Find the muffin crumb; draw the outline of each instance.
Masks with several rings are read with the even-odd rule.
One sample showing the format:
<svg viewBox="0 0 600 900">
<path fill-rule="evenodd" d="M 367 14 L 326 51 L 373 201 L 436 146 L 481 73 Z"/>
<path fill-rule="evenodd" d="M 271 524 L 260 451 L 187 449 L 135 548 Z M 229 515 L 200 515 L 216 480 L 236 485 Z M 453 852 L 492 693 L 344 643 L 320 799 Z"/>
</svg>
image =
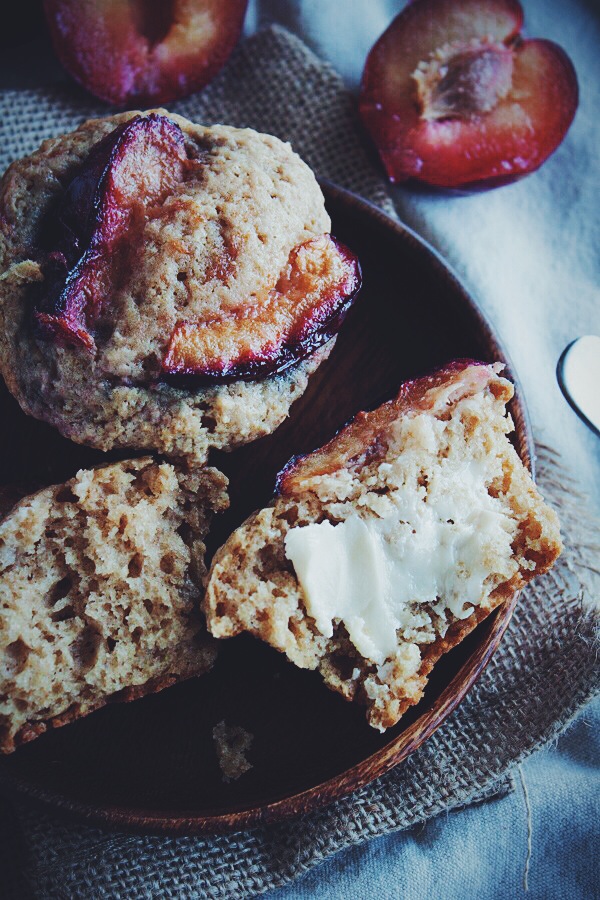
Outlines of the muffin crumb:
<svg viewBox="0 0 600 900">
<path fill-rule="evenodd" d="M 252 768 L 252 764 L 247 760 L 245 755 L 250 749 L 253 742 L 254 736 L 239 725 L 229 725 L 222 721 L 213 728 L 213 737 L 218 764 L 221 770 L 224 782 L 228 783 L 239 778 Z"/>
</svg>

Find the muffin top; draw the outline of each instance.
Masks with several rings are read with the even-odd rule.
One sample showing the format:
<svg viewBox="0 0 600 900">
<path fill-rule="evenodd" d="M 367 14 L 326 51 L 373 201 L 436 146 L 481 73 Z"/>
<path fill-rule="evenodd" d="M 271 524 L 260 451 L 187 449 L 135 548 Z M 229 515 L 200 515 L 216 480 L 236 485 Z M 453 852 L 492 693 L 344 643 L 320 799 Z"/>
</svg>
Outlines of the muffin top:
<svg viewBox="0 0 600 900">
<path fill-rule="evenodd" d="M 161 110 L 88 121 L 74 132 L 45 142 L 37 152 L 9 167 L 0 190 L 0 315 L 4 329 L 0 342 L 0 365 L 8 385 L 26 411 L 55 425 L 67 437 L 104 449 L 131 446 L 204 460 L 209 446 L 230 447 L 272 431 L 288 413 L 291 402 L 304 390 L 308 376 L 331 349 L 331 340 L 358 285 L 357 267 L 351 255 L 327 235 L 331 225 L 315 176 L 288 145 L 271 136 L 224 126 L 202 127 Z"/>
</svg>

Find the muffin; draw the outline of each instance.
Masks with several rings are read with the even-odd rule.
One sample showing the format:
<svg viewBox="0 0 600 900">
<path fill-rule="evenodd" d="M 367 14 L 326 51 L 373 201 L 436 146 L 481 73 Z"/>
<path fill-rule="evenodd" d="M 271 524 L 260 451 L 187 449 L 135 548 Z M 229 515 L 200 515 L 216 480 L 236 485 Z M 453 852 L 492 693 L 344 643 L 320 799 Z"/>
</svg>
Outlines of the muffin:
<svg viewBox="0 0 600 900">
<path fill-rule="evenodd" d="M 402 385 L 398 397 L 371 412 L 361 413 L 322 449 L 291 462 L 279 476 L 277 495 L 270 505 L 252 515 L 227 541 L 213 559 L 204 599 L 208 626 L 214 637 L 225 638 L 246 631 L 269 643 L 299 667 L 318 670 L 327 686 L 366 707 L 369 724 L 382 731 L 398 722 L 408 707 L 419 702 L 434 664 L 494 610 L 535 576 L 548 570 L 562 549 L 557 517 L 542 499 L 507 436 L 513 427 L 505 406 L 514 393 L 511 383 L 500 375 L 502 366 L 459 361 L 433 374 Z"/>
<path fill-rule="evenodd" d="M 214 468 L 197 468 L 190 474 L 147 457 L 82 471 L 64 485 L 46 488 L 20 501 L 0 524 L 0 752 L 8 753 L 47 730 L 67 723 L 115 700 L 131 700 L 209 670 L 216 657 L 216 642 L 209 637 L 200 609 L 206 536 L 212 514 L 227 507 L 226 478 Z"/>
<path fill-rule="evenodd" d="M 292 402 L 304 392 L 310 375 L 331 352 L 335 335 L 360 284 L 359 265 L 350 252 L 329 235 L 330 223 L 319 186 L 310 170 L 286 143 L 270 136 L 224 126 L 203 127 L 162 111 L 131 113 L 86 122 L 74 132 L 45 142 L 35 154 L 11 164 L 0 186 L 0 368 L 9 388 L 26 412 L 55 426 L 69 439 L 105 450 L 130 447 L 203 462 L 210 447 L 228 449 L 272 432 L 286 417 Z"/>
</svg>

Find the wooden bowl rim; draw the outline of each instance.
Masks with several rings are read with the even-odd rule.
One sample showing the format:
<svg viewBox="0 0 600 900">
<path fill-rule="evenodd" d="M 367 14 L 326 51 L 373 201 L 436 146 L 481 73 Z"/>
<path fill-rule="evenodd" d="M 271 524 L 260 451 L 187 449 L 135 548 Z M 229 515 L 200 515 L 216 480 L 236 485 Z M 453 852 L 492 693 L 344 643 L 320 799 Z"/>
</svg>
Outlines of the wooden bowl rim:
<svg viewBox="0 0 600 900">
<path fill-rule="evenodd" d="M 516 594 L 495 610 L 477 629 L 482 636 L 477 652 L 473 651 L 436 700 L 404 731 L 380 749 L 343 772 L 306 790 L 269 802 L 222 813 L 217 810 L 187 815 L 166 810 L 155 811 L 113 806 L 95 807 L 32 784 L 22 778 L 8 777 L 0 770 L 0 784 L 12 794 L 23 794 L 52 806 L 59 812 L 70 814 L 94 824 L 115 826 L 140 833 L 174 835 L 220 834 L 287 820 L 320 809 L 363 787 L 388 772 L 421 746 L 443 723 L 464 698 L 486 667 L 499 645 L 512 616 L 518 598 Z M 329 181 L 320 179 L 325 198 L 356 208 L 372 222 L 395 233 L 398 238 L 407 241 L 449 280 L 474 318 L 494 357 L 505 364 L 507 375 L 516 386 L 512 406 L 518 415 L 515 419 L 515 431 L 519 441 L 521 458 L 534 477 L 534 451 L 529 417 L 519 382 L 506 352 L 490 323 L 453 269 L 429 243 L 409 227 L 358 195 Z"/>
</svg>

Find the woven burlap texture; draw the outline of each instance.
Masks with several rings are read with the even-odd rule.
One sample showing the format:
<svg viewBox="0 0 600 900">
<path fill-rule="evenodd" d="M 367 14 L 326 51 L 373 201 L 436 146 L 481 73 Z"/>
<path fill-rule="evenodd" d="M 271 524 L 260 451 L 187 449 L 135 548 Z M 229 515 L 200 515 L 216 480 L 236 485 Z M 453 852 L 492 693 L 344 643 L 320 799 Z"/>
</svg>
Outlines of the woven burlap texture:
<svg viewBox="0 0 600 900">
<path fill-rule="evenodd" d="M 292 822 L 225 836 L 198 838 L 137 836 L 93 828 L 61 818 L 41 807 L 20 801 L 15 807 L 27 848 L 23 868 L 34 896 L 69 898 L 248 897 L 281 886 L 339 850 L 373 837 L 409 827 L 439 813 L 510 789 L 510 769 L 535 749 L 557 735 L 599 687 L 593 599 L 599 597 L 599 586 L 592 583 L 597 552 L 590 539 L 595 530 L 554 452 L 539 447 L 538 478 L 542 490 L 561 515 L 566 551 L 554 571 L 524 592 L 499 652 L 465 701 L 428 742 L 397 769 L 362 790 L 324 810 Z M 394 209 L 359 130 L 353 103 L 333 69 L 316 58 L 300 41 L 279 28 L 271 28 L 242 43 L 222 73 L 205 92 L 172 106 L 177 112 L 204 123 L 223 122 L 270 132 L 289 141 L 318 174 L 365 196 L 393 214 Z M 74 88 L 59 86 L 53 89 L 4 92 L 0 97 L 0 170 L 12 160 L 34 150 L 44 138 L 72 129 L 85 117 L 108 114 L 105 108 Z M 21 880 L 17 892 L 26 890 Z"/>
</svg>

